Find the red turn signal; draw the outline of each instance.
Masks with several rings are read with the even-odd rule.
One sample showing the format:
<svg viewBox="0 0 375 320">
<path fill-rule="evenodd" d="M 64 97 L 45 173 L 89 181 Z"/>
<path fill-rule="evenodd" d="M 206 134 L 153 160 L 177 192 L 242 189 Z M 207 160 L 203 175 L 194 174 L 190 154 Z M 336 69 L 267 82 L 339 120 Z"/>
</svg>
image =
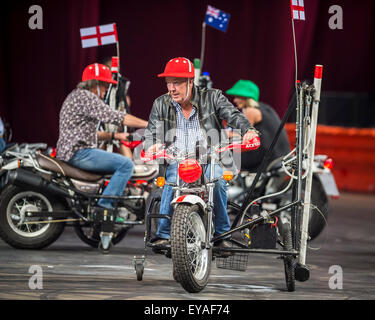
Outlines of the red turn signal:
<svg viewBox="0 0 375 320">
<path fill-rule="evenodd" d="M 327 169 L 332 169 L 333 167 L 333 159 L 331 158 L 327 158 L 324 162 L 323 167 Z"/>
</svg>

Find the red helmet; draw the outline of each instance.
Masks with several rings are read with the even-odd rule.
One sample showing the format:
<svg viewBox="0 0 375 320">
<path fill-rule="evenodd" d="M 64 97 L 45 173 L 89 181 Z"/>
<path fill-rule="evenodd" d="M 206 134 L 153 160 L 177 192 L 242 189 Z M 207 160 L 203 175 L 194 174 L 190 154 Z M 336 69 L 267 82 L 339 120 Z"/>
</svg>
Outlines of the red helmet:
<svg viewBox="0 0 375 320">
<path fill-rule="evenodd" d="M 112 79 L 112 74 L 109 68 L 106 66 L 102 64 L 95 63 L 95 64 L 88 65 L 84 70 L 82 76 L 82 81 L 95 80 L 97 80 L 114 84 L 118 84 L 116 83 L 118 82 Z"/>
<path fill-rule="evenodd" d="M 165 73 L 158 74 L 158 77 L 173 77 L 190 78 L 194 78 L 195 74 L 194 67 L 190 60 L 186 58 L 180 57 L 172 59 L 166 64 L 166 66 L 164 72 Z"/>
</svg>

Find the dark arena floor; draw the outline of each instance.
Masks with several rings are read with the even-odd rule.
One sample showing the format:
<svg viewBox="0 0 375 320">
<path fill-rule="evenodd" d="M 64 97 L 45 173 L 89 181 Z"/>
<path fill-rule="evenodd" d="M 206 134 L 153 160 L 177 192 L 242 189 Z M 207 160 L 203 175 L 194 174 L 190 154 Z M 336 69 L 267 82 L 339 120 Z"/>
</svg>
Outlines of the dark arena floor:
<svg viewBox="0 0 375 320">
<path fill-rule="evenodd" d="M 54 244 L 43 250 L 15 250 L 0 239 L 0 300 L 121 300 L 125 299 L 138 300 L 285 300 L 371 300 L 375 298 L 375 203 L 375 196 L 343 192 L 338 200 L 330 200 L 330 212 L 327 226 L 319 237 L 308 244 L 307 263 L 310 269 L 310 279 L 305 282 L 296 282 L 296 292 L 287 292 L 285 282 L 283 262 L 274 255 L 254 254 L 249 255 L 246 272 L 219 269 L 214 261 L 208 286 L 201 292 L 194 294 L 187 293 L 172 277 L 172 261 L 162 255 L 154 254 L 148 249 L 145 269 L 142 281 L 137 281 L 133 265 L 133 256 L 144 254 L 143 233 L 143 225 L 130 230 L 124 240 L 112 248 L 110 254 L 104 255 L 97 250 L 86 245 L 77 237 L 72 228 L 66 228 L 63 234 Z M 30 266 L 39 266 L 42 273 L 42 282 L 39 288 L 30 287 L 31 278 L 36 270 Z"/>
</svg>

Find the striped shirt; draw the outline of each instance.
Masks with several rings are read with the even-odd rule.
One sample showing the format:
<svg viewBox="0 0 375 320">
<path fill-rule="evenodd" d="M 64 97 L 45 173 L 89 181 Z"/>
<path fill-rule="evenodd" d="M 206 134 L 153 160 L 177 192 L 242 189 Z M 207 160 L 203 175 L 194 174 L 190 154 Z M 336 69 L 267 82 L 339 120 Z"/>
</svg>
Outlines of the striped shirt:
<svg viewBox="0 0 375 320">
<path fill-rule="evenodd" d="M 172 100 L 174 106 L 176 110 L 176 121 L 177 121 L 175 146 L 180 150 L 186 152 L 195 152 L 196 141 L 201 141 L 205 139 L 200 126 L 198 117 L 198 113 L 196 107 L 193 107 L 192 111 L 187 120 L 184 116 L 181 107 L 179 104 Z"/>
</svg>

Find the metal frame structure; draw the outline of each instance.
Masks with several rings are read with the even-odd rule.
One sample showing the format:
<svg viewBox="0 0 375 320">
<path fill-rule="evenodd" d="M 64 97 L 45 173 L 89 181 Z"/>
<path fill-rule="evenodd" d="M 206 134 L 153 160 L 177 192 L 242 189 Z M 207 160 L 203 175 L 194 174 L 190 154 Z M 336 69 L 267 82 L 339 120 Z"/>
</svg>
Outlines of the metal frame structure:
<svg viewBox="0 0 375 320">
<path fill-rule="evenodd" d="M 292 228 L 293 250 L 289 251 L 269 249 L 250 249 L 242 243 L 236 240 L 230 240 L 243 248 L 214 248 L 214 251 L 227 251 L 241 253 L 263 253 L 287 255 L 292 255 L 298 258 L 298 262 L 295 267 L 296 275 L 296 280 L 305 281 L 309 279 L 309 270 L 306 264 L 306 255 L 308 235 L 308 226 L 311 203 L 311 191 L 313 174 L 312 169 L 314 157 L 316 138 L 316 132 L 321 91 L 322 75 L 323 66 L 315 65 L 314 85 L 309 86 L 305 83 L 301 84 L 297 84 L 298 91 L 296 113 L 296 134 L 295 163 L 297 174 L 297 179 L 293 184 L 292 203 L 254 219 L 239 226 L 237 226 L 241 214 L 238 214 L 232 225 L 231 230 L 215 238 L 211 241 L 215 242 L 227 237 L 235 232 L 243 230 L 268 220 L 283 211 L 289 209 L 293 209 L 292 220 Z M 238 213 L 244 213 L 245 208 L 250 202 L 252 194 L 263 170 L 266 162 L 291 112 L 294 108 L 292 103 L 288 109 L 272 142 L 264 157 L 242 207 L 237 209 Z M 307 160 L 307 168 L 306 181 L 303 200 L 302 196 L 303 162 Z"/>
<path fill-rule="evenodd" d="M 245 244 L 235 239 L 230 239 L 231 242 L 238 246 L 237 248 L 224 248 L 214 247 L 212 252 L 255 253 L 278 254 L 282 256 L 292 256 L 298 259 L 295 269 L 295 279 L 299 281 L 304 281 L 308 280 L 310 273 L 306 263 L 306 254 L 308 235 L 308 226 L 310 211 L 311 191 L 313 172 L 312 168 L 315 149 L 315 143 L 321 88 L 323 67 L 320 64 L 315 66 L 314 84 L 309 86 L 305 83 L 301 84 L 299 81 L 296 85 L 296 109 L 293 103 L 290 104 L 285 114 L 274 138 L 263 159 L 242 206 L 235 207 L 235 211 L 238 213 L 232 224 L 231 229 L 227 232 L 213 238 L 211 243 L 214 243 L 230 236 L 234 233 L 262 223 L 274 217 L 284 210 L 292 209 L 292 215 L 291 225 L 293 245 L 291 250 L 265 249 L 254 249 L 250 248 Z M 255 187 L 264 169 L 274 147 L 281 133 L 288 118 L 295 109 L 296 113 L 296 140 L 294 152 L 295 155 L 291 162 L 297 174 L 294 178 L 291 203 L 271 212 L 262 212 L 261 215 L 253 219 L 238 226 L 239 220 L 246 212 L 254 201 L 252 198 Z M 149 242 L 151 234 L 151 219 L 157 218 L 170 219 L 168 215 L 151 214 L 154 201 L 153 199 L 146 213 L 145 248 L 150 247 L 161 250 L 170 250 L 170 245 L 154 245 Z M 134 257 L 134 265 L 145 264 L 145 255 L 142 258 Z M 304 195 L 302 198 L 303 179 L 306 179 Z M 202 243 L 202 247 L 208 245 Z M 141 281 L 141 276 L 137 279 Z"/>
</svg>

